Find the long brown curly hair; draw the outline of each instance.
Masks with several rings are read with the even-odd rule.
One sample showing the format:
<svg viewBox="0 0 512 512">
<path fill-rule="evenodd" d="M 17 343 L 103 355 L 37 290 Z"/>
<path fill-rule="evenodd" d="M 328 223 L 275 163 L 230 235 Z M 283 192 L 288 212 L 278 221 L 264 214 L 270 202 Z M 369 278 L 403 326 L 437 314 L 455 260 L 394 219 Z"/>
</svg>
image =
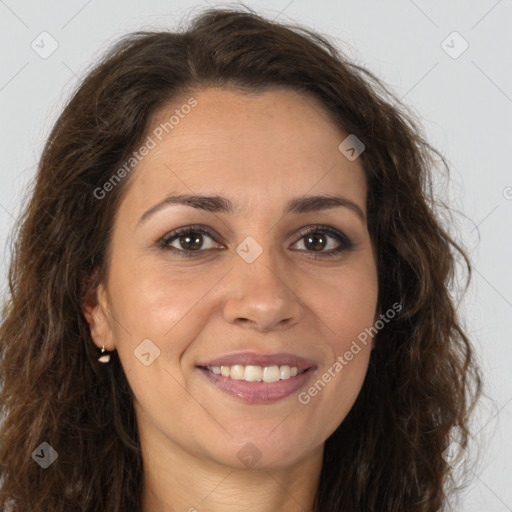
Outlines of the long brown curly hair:
<svg viewBox="0 0 512 512">
<path fill-rule="evenodd" d="M 355 134 L 367 147 L 360 157 L 367 179 L 368 229 L 377 254 L 380 310 L 384 311 L 399 299 L 402 313 L 378 333 L 362 390 L 346 418 L 326 441 L 316 504 L 317 512 L 432 512 L 444 509 L 455 482 L 451 461 L 444 455 L 453 439 L 464 449 L 469 440 L 469 418 L 482 390 L 482 377 L 471 344 L 458 317 L 451 291 L 459 261 L 471 276 L 471 265 L 463 249 L 442 225 L 438 201 L 433 197 L 433 168 L 449 171 L 446 159 L 427 143 L 416 119 L 376 76 L 362 67 L 348 61 L 327 37 L 299 26 L 271 21 L 246 6 L 203 11 L 182 32 L 145 31 L 129 34 L 113 45 L 77 88 L 52 129 L 41 157 L 34 186 L 13 238 L 9 283 L 0 332 L 1 425 L 0 434 L 0 509 L 13 512 L 43 511 L 132 512 L 140 511 L 144 474 L 131 390 L 115 351 L 110 365 L 101 365 L 82 308 L 91 291 L 104 279 L 113 217 L 130 181 L 126 179 L 99 201 L 94 192 L 128 159 L 147 134 L 152 116 L 179 96 L 209 86 L 233 86 L 245 91 L 262 91 L 276 86 L 309 93 L 320 100 L 343 131 Z M 33 461 L 33 452 L 45 441 L 58 453 L 58 461 L 45 470 Z"/>
</svg>

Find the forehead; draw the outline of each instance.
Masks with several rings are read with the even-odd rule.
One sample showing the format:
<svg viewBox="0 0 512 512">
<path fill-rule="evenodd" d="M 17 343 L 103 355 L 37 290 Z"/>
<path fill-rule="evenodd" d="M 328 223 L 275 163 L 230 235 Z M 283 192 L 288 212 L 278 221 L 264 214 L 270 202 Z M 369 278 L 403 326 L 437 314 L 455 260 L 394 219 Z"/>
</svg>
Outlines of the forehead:
<svg viewBox="0 0 512 512">
<path fill-rule="evenodd" d="M 171 143 L 175 142 L 172 148 L 174 152 L 201 150 L 207 147 L 210 154 L 220 158 L 224 153 L 224 149 L 228 146 L 230 158 L 239 156 L 243 158 L 256 151 L 261 158 L 260 150 L 266 148 L 267 152 L 282 153 L 287 156 L 287 149 L 303 147 L 302 153 L 311 152 L 311 158 L 318 158 L 320 152 L 326 149 L 334 137 L 335 141 L 346 134 L 334 123 L 324 105 L 316 97 L 296 90 L 280 88 L 254 92 L 244 92 L 231 88 L 208 88 L 193 95 L 197 105 L 179 119 L 174 116 L 178 124 L 172 127 L 171 133 L 164 133 L 163 137 Z M 151 124 L 153 128 L 165 127 L 174 112 L 179 112 L 190 99 L 192 94 L 174 101 L 172 106 L 161 108 L 153 118 Z"/>
<path fill-rule="evenodd" d="M 158 111 L 151 121 L 148 136 L 153 138 L 155 145 L 136 167 L 129 193 L 141 209 L 153 200 L 172 192 L 199 193 L 213 193 L 228 196 L 236 203 L 243 205 L 249 202 L 284 202 L 287 198 L 314 193 L 342 192 L 360 201 L 363 211 L 366 187 L 363 169 L 358 160 L 349 161 L 337 148 L 348 134 L 335 124 L 319 100 L 303 93 L 287 89 L 276 89 L 250 94 L 227 88 L 209 88 L 183 97 Z M 197 101 L 193 108 L 181 108 L 190 103 L 190 97 Z M 172 127 L 169 120 L 174 116 Z M 155 133 L 161 133 L 159 140 Z"/>
</svg>

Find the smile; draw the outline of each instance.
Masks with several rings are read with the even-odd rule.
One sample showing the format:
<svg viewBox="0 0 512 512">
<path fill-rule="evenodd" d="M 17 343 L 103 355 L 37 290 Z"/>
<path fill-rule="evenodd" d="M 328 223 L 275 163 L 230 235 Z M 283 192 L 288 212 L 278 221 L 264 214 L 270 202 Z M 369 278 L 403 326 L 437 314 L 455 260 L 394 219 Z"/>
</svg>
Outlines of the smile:
<svg viewBox="0 0 512 512">
<path fill-rule="evenodd" d="M 234 365 L 230 366 L 207 366 L 206 369 L 214 374 L 230 378 L 236 380 L 243 380 L 249 382 L 262 382 L 269 383 L 276 382 L 280 380 L 287 380 L 300 374 L 306 371 L 293 366 L 285 365 L 277 366 L 279 365 L 265 366 L 266 367 L 251 365 Z"/>
<path fill-rule="evenodd" d="M 196 367 L 206 378 L 208 384 L 238 400 L 241 400 L 249 404 L 263 404 L 278 401 L 299 392 L 303 388 L 316 372 L 317 366 L 314 361 L 289 353 L 264 354 L 247 351 L 221 355 L 215 358 L 199 362 Z"/>
</svg>

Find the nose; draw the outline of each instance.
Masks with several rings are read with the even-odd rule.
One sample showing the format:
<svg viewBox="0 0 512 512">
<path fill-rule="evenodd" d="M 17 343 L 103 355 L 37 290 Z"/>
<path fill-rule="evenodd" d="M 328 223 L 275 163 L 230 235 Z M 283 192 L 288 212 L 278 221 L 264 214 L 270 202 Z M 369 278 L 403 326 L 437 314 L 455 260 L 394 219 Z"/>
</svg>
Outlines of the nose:
<svg viewBox="0 0 512 512">
<path fill-rule="evenodd" d="M 289 281 L 289 274 L 284 269 L 283 265 L 278 266 L 270 250 L 266 249 L 254 262 L 248 263 L 239 257 L 235 264 L 235 268 L 230 272 L 229 295 L 225 300 L 223 310 L 225 320 L 232 324 L 262 332 L 289 328 L 299 322 L 304 310 L 303 304 L 293 289 L 293 285 Z"/>
</svg>

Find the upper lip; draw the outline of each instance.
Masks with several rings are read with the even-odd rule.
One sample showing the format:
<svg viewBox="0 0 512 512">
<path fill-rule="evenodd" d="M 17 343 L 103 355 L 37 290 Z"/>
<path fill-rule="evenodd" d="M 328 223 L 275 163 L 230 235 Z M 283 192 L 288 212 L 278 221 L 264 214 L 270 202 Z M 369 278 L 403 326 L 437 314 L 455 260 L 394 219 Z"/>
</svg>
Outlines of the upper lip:
<svg viewBox="0 0 512 512">
<path fill-rule="evenodd" d="M 199 367 L 214 366 L 226 366 L 241 365 L 245 366 L 250 365 L 266 367 L 275 365 L 279 366 L 286 365 L 306 370 L 316 365 L 311 361 L 293 354 L 286 353 L 266 354 L 260 354 L 253 352 L 238 352 L 224 355 L 198 364 Z"/>
</svg>

